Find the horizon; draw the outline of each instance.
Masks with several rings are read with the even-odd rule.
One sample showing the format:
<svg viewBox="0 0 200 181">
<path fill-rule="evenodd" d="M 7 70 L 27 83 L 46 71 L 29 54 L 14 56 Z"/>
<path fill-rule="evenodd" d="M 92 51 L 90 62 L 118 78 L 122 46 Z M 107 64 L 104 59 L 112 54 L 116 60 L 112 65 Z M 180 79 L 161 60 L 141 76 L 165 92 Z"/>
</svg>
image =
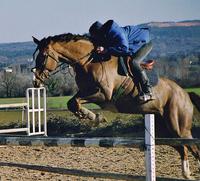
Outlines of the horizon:
<svg viewBox="0 0 200 181">
<path fill-rule="evenodd" d="M 113 19 L 121 26 L 141 24 L 155 22 L 176 22 L 187 21 L 200 20 L 200 15 L 199 10 L 200 4 L 200 0 L 170 0 L 166 1 L 156 0 L 152 0 L 148 3 L 144 0 L 124 0 L 123 3 L 118 0 L 103 0 L 99 1 L 87 0 L 88 1 L 76 0 L 71 1 L 61 0 L 57 1 L 53 0 L 29 0 L 31 1 L 23 0 L 19 0 L 15 1 L 11 0 L 1 0 L 0 13 L 0 20 L 1 24 L 0 35 L 0 43 L 12 43 L 32 41 L 32 36 L 42 39 L 44 37 L 65 33 L 82 34 L 87 33 L 90 25 L 97 20 L 103 23 L 109 19 Z"/>
<path fill-rule="evenodd" d="M 166 21 L 160 22 L 162 21 L 157 21 L 145 22 L 141 24 L 157 23 L 179 23 L 184 22 L 199 21 L 200 23 L 200 19 L 196 19 L 192 20 L 188 20 L 174 21 Z M 9 42 L 0 42 L 0 44 L 10 44 L 21 43 L 32 42 L 32 39 L 28 41 L 23 41 Z M 53 35 L 48 35 L 51 36 L 55 36 Z M 162 28 L 164 27 L 159 27 Z M 47 37 L 49 36 L 44 36 Z M 56 35 L 58 35 L 57 33 Z"/>
</svg>

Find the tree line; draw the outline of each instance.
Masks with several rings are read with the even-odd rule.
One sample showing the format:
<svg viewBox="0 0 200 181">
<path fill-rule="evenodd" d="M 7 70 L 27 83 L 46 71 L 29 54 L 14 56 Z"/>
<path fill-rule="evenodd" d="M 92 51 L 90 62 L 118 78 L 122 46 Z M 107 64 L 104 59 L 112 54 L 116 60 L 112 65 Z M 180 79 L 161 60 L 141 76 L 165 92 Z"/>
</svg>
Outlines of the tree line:
<svg viewBox="0 0 200 181">
<path fill-rule="evenodd" d="M 200 48 L 199 44 L 200 40 L 200 26 L 194 26 L 189 27 L 164 27 L 166 28 L 152 27 L 151 32 L 153 45 L 153 49 L 150 54 L 148 58 L 152 58 L 156 60 L 155 68 L 159 75 L 159 76 L 163 76 L 173 80 L 177 83 L 184 88 L 189 87 L 200 87 Z M 25 91 L 27 87 L 32 87 L 32 76 L 30 68 L 34 66 L 32 61 L 32 55 L 36 47 L 36 45 L 32 42 L 23 42 L 25 43 L 20 43 L 0 44 L 0 97 L 20 97 L 25 95 Z M 46 82 L 46 86 L 48 91 L 49 96 L 55 96 L 70 95 L 74 94 L 77 90 L 74 78 L 69 72 L 63 74 L 63 72 L 59 72 L 59 73 L 52 77 Z M 12 66 L 13 73 L 4 73 L 3 68 Z"/>
<path fill-rule="evenodd" d="M 200 87 L 200 54 L 192 54 L 188 55 L 175 56 L 175 55 L 163 57 L 157 57 L 156 60 L 155 68 L 159 76 L 166 77 L 173 80 L 177 83 L 184 88 L 191 87 Z M 5 71 L 0 73 L 0 97 L 24 97 L 27 88 L 32 86 L 32 74 L 30 70 L 24 71 L 24 69 L 16 68 L 15 67 L 15 71 L 11 73 Z M 72 95 L 76 93 L 78 89 L 75 82 L 75 75 L 72 69 L 67 69 L 66 72 L 61 71 L 54 75 L 49 78 L 45 83 L 47 90 L 49 96 L 59 96 Z M 23 72 L 18 71 L 21 70 L 23 70 Z"/>
<path fill-rule="evenodd" d="M 20 97 L 25 97 L 26 89 L 30 87 L 33 87 L 32 80 L 32 75 L 30 74 L 24 74 L 13 72 L 1 72 L 0 75 L 0 96 L 1 98 Z M 51 77 L 45 82 L 45 86 L 47 89 L 48 96 L 59 96 L 72 95 L 77 91 L 77 87 L 75 83 L 74 77 L 68 73 L 64 74 L 60 72 L 55 75 Z"/>
</svg>

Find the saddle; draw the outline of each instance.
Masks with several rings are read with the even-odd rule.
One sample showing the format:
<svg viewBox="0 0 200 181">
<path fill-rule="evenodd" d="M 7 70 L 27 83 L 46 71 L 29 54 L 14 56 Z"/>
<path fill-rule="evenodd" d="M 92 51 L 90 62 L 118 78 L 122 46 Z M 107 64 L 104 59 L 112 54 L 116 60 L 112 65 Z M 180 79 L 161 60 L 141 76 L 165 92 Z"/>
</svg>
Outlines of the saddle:
<svg viewBox="0 0 200 181">
<path fill-rule="evenodd" d="M 121 75 L 126 76 L 126 78 L 122 83 L 116 92 L 113 94 L 112 101 L 115 102 L 126 93 L 126 90 L 127 88 L 130 84 L 134 78 L 130 65 L 132 60 L 133 61 L 131 57 L 119 57 L 118 72 Z M 158 75 L 156 71 L 152 69 L 155 63 L 155 60 L 149 59 L 151 60 L 144 61 L 140 63 L 141 68 L 147 70 L 146 72 L 148 76 L 150 83 L 152 86 L 156 85 L 158 82 Z M 134 90 L 133 93 L 134 95 Z"/>
<path fill-rule="evenodd" d="M 140 66 L 144 69 L 148 70 L 152 70 L 155 63 L 155 60 L 151 59 L 148 60 L 141 63 L 140 62 Z"/>
<path fill-rule="evenodd" d="M 133 59 L 129 56 L 124 58 L 123 59 L 119 57 L 121 66 L 122 66 L 123 72 L 126 73 L 124 74 L 128 76 L 129 75 L 133 76 L 133 75 L 132 71 L 130 67 L 130 63 L 132 60 Z M 152 70 L 155 63 L 155 60 L 151 59 L 144 61 L 140 63 L 141 68 L 147 70 Z"/>
<path fill-rule="evenodd" d="M 146 72 L 146 73 L 152 86 L 153 86 L 157 85 L 159 77 L 157 70 L 154 69 L 155 61 L 156 60 L 150 59 L 145 61 L 144 61 L 140 63 L 140 66 L 147 71 Z M 118 73 L 121 75 L 129 76 L 133 78 L 134 78 L 132 71 L 130 66 L 132 59 L 131 57 L 125 57 L 123 58 L 119 57 L 119 62 Z"/>
</svg>

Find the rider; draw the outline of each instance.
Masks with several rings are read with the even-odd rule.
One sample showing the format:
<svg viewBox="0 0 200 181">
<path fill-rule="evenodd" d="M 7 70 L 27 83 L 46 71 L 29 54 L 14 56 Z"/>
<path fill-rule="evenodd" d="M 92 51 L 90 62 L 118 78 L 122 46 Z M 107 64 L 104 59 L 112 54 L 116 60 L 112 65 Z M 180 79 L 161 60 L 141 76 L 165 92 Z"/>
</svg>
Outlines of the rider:
<svg viewBox="0 0 200 181">
<path fill-rule="evenodd" d="M 126 57 L 128 56 L 132 58 L 131 68 L 134 78 L 136 77 L 138 83 L 137 86 L 139 93 L 139 101 L 147 101 L 152 99 L 152 89 L 145 71 L 140 67 L 140 63 L 147 55 L 151 51 L 152 47 L 152 42 L 151 44 L 149 33 L 149 29 L 144 27 L 134 26 L 130 26 L 120 27 L 116 22 L 112 20 L 108 20 L 106 23 L 102 24 L 97 21 L 90 26 L 89 30 L 90 34 L 93 40 L 97 46 L 96 51 L 99 54 L 107 54 L 122 57 Z"/>
</svg>

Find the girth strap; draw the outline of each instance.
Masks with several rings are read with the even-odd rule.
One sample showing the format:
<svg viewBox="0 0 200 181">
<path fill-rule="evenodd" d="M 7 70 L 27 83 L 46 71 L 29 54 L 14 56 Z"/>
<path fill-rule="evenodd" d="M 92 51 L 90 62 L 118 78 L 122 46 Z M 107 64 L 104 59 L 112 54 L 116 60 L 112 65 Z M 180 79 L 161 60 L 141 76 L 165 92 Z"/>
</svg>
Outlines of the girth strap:
<svg viewBox="0 0 200 181">
<path fill-rule="evenodd" d="M 119 87 L 113 94 L 112 98 L 112 102 L 116 102 L 119 98 L 123 97 L 124 95 L 128 93 L 127 90 L 127 89 L 132 82 L 132 79 L 131 78 L 127 76 Z"/>
</svg>

